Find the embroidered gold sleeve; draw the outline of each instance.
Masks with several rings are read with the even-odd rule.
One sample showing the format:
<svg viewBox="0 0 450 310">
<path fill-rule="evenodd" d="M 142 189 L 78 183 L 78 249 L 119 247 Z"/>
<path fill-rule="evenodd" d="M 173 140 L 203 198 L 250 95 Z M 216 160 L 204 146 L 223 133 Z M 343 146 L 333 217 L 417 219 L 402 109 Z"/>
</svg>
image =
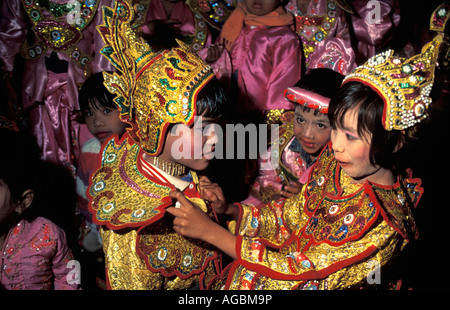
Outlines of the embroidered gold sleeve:
<svg viewBox="0 0 450 310">
<path fill-rule="evenodd" d="M 383 266 L 404 247 L 406 243 L 396 231 L 383 221 L 367 234 L 364 238 L 335 247 L 325 243 L 315 246 L 304 252 L 297 251 L 299 239 L 295 238 L 288 242 L 279 250 L 274 249 L 263 240 L 246 237 L 242 237 L 240 241 L 240 256 L 236 264 L 237 266 L 230 283 L 230 289 L 340 289 L 365 287 L 368 283 L 368 279 L 375 269 Z"/>
</svg>

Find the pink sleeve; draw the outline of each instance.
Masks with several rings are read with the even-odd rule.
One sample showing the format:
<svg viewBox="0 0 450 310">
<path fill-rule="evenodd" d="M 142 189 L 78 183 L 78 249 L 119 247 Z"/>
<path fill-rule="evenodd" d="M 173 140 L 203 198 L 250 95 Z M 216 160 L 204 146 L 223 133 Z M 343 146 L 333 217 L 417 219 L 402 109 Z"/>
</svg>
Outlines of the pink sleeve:
<svg viewBox="0 0 450 310">
<path fill-rule="evenodd" d="M 346 21 L 344 12 L 338 8 L 335 25 L 333 31 L 326 39 L 319 42 L 318 43 L 314 51 L 309 58 L 310 60 L 308 69 L 317 68 L 328 68 L 336 71 L 344 75 L 348 74 L 356 67 L 355 58 L 355 54 L 351 44 L 351 38 L 348 24 Z"/>
<path fill-rule="evenodd" d="M 280 41 L 273 49 L 272 66 L 267 73 L 269 74 L 269 78 L 267 82 L 268 89 L 265 107 L 264 110 L 281 109 L 293 109 L 293 104 L 285 99 L 282 92 L 288 87 L 292 86 L 301 78 L 302 68 L 301 64 L 303 55 L 300 42 L 298 37 L 285 36 L 289 39 L 288 40 L 282 39 Z"/>
<path fill-rule="evenodd" d="M 351 47 L 350 43 L 340 38 L 335 37 L 330 39 L 324 40 L 319 43 L 314 51 L 310 56 L 310 63 L 307 69 L 322 68 L 328 68 L 338 72 L 345 75 L 351 72 L 356 66 L 355 58 L 355 54 L 352 47 Z"/>
<path fill-rule="evenodd" d="M 354 1 L 353 4 L 359 17 L 353 16 L 351 17 L 355 35 L 358 42 L 358 52 L 366 58 L 374 55 L 377 47 L 382 46 L 390 37 L 393 33 L 393 31 L 398 25 L 400 21 L 400 15 L 397 9 L 398 4 L 396 0 L 386 0 L 382 1 L 375 1 L 379 6 L 379 12 L 377 7 L 372 6 L 365 2 Z"/>
<path fill-rule="evenodd" d="M 67 243 L 66 236 L 63 230 L 56 226 L 55 229 L 55 237 L 57 241 L 57 247 L 55 256 L 53 258 L 52 265 L 54 276 L 54 290 L 70 290 L 79 289 L 80 273 L 81 271 L 79 267 L 81 267 L 77 261 L 75 261 L 72 253 Z"/>
</svg>

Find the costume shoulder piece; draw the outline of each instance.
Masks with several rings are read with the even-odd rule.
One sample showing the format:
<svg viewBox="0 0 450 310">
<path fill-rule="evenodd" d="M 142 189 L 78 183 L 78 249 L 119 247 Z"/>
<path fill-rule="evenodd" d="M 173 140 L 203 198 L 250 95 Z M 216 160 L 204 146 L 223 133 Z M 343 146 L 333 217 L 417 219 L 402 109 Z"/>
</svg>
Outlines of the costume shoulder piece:
<svg viewBox="0 0 450 310">
<path fill-rule="evenodd" d="M 61 4 L 49 1 L 22 0 L 24 8 L 33 26 L 32 29 L 34 31 L 36 40 L 31 46 L 26 40 L 21 48 L 21 55 L 26 59 L 36 59 L 45 54 L 48 49 L 65 54 L 75 63 L 85 68 L 90 60 L 90 57 L 84 53 L 78 48 L 78 44 L 83 37 L 82 32 L 90 23 L 93 19 L 97 11 L 99 0 L 90 0 L 66 1 L 69 3 Z M 78 16 L 72 12 L 81 12 Z"/>
<path fill-rule="evenodd" d="M 417 232 L 411 212 L 411 208 L 417 204 L 423 192 L 420 179 L 413 179 L 401 180 L 392 186 L 381 186 L 367 182 L 358 187 L 352 193 L 344 195 L 340 182 L 341 169 L 333 155 L 330 142 L 324 149 L 318 159 L 310 175 L 307 187 L 304 193 L 306 202 L 304 212 L 310 216 L 310 220 L 302 232 L 303 237 L 309 240 L 308 245 L 317 244 L 323 242 L 336 246 L 360 238 L 381 216 L 387 223 L 401 234 L 406 239 L 417 236 Z"/>
<path fill-rule="evenodd" d="M 237 5 L 238 1 L 236 0 L 187 0 L 186 2 L 192 10 L 196 13 L 200 15 L 215 29 L 220 30 L 225 22 L 231 14 Z"/>
<path fill-rule="evenodd" d="M 167 194 L 173 189 L 169 184 L 162 184 L 155 182 L 145 177 L 139 168 L 137 162 L 137 158 L 141 149 L 126 133 L 119 142 L 116 137 L 110 140 L 103 147 L 101 153 L 101 164 L 98 170 L 93 173 L 87 193 L 90 197 L 90 211 L 93 213 L 95 222 L 100 225 L 105 225 L 110 229 L 120 229 L 126 227 L 138 227 L 156 220 L 162 216 L 165 208 L 171 201 Z"/>
<path fill-rule="evenodd" d="M 410 170 L 408 172 L 408 177 L 404 179 L 399 178 L 399 179 L 394 185 L 389 187 L 372 184 L 372 187 L 377 200 L 380 201 L 382 215 L 389 225 L 398 231 L 404 239 L 418 239 L 418 232 L 412 213 L 413 210 L 417 205 L 424 191 L 421 185 L 421 180 L 417 178 L 412 178 Z"/>
</svg>

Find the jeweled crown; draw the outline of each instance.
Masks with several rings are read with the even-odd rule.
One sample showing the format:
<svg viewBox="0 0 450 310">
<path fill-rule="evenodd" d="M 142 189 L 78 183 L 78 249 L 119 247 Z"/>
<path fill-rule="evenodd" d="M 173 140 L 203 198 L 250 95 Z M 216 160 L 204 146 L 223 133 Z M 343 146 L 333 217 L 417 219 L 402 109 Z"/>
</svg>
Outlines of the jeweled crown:
<svg viewBox="0 0 450 310">
<path fill-rule="evenodd" d="M 212 68 L 201 60 L 187 45 L 178 40 L 179 47 L 157 53 L 153 52 L 149 44 L 134 31 L 131 25 L 134 19 L 134 12 L 131 0 L 116 0 L 114 9 L 103 6 L 103 24 L 97 27 L 105 42 L 105 47 L 100 51 L 119 71 L 111 74 L 104 73 L 105 85 L 110 92 L 116 94 L 115 102 L 119 108 L 121 120 L 132 125 L 130 131 L 133 138 L 139 142 L 144 151 L 151 155 L 157 155 L 161 152 L 166 131 L 170 123 L 181 123 L 191 126 L 196 114 L 196 101 L 198 93 L 202 88 L 214 75 Z"/>
<path fill-rule="evenodd" d="M 369 86 L 377 92 L 384 100 L 383 126 L 387 131 L 396 130 L 405 130 L 415 125 L 427 117 L 427 110 L 431 102 L 430 93 L 433 85 L 436 62 L 439 55 L 439 48 L 443 40 L 443 33 L 437 35 L 434 39 L 423 47 L 421 53 L 408 59 L 396 56 L 394 56 L 394 51 L 390 50 L 380 53 L 372 57 L 364 64 L 360 66 L 344 78 L 343 84 L 353 81 L 360 82 Z"/>
</svg>

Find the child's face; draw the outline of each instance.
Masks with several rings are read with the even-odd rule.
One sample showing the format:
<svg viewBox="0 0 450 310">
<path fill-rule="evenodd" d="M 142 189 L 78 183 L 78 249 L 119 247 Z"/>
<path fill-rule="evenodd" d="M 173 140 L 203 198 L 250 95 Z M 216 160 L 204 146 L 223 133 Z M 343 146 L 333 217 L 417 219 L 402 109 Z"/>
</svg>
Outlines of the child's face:
<svg viewBox="0 0 450 310">
<path fill-rule="evenodd" d="M 105 140 L 113 134 L 117 134 L 119 137 L 126 131 L 127 124 L 121 121 L 119 117 L 119 110 L 111 108 L 104 107 L 97 103 L 97 108 L 91 105 L 90 104 L 90 109 L 85 110 L 84 114 L 87 126 L 90 132 L 103 143 Z"/>
<path fill-rule="evenodd" d="M 280 0 L 243 0 L 244 3 L 249 13 L 259 16 L 262 16 L 267 14 L 273 11 L 280 6 Z"/>
<path fill-rule="evenodd" d="M 194 125 L 190 127 L 183 124 L 177 124 L 168 132 L 162 154 L 159 157 L 168 161 L 178 163 L 186 166 L 194 170 L 199 171 L 205 169 L 209 165 L 209 161 L 214 157 L 215 144 L 217 143 L 217 137 L 213 129 L 216 120 L 211 118 L 201 117 L 196 116 L 194 121 Z"/>
<path fill-rule="evenodd" d="M 306 109 L 301 105 L 297 105 L 295 109 L 294 124 L 293 123 L 294 131 L 294 135 L 301 145 L 304 151 L 305 151 L 312 156 L 317 156 L 325 145 L 327 144 L 330 138 L 331 128 L 327 115 L 320 113 L 315 114 L 313 109 Z"/>
<path fill-rule="evenodd" d="M 380 178 L 386 175 L 387 170 L 377 165 L 372 165 L 370 161 L 370 150 L 372 135 L 368 133 L 362 137 L 359 136 L 357 130 L 357 122 L 358 108 L 354 108 L 353 110 L 349 110 L 344 116 L 342 128 L 338 127 L 332 130 L 331 136 L 332 146 L 336 160 L 338 161 L 345 173 L 358 182 L 365 180 L 381 184 L 385 183 Z"/>
</svg>

